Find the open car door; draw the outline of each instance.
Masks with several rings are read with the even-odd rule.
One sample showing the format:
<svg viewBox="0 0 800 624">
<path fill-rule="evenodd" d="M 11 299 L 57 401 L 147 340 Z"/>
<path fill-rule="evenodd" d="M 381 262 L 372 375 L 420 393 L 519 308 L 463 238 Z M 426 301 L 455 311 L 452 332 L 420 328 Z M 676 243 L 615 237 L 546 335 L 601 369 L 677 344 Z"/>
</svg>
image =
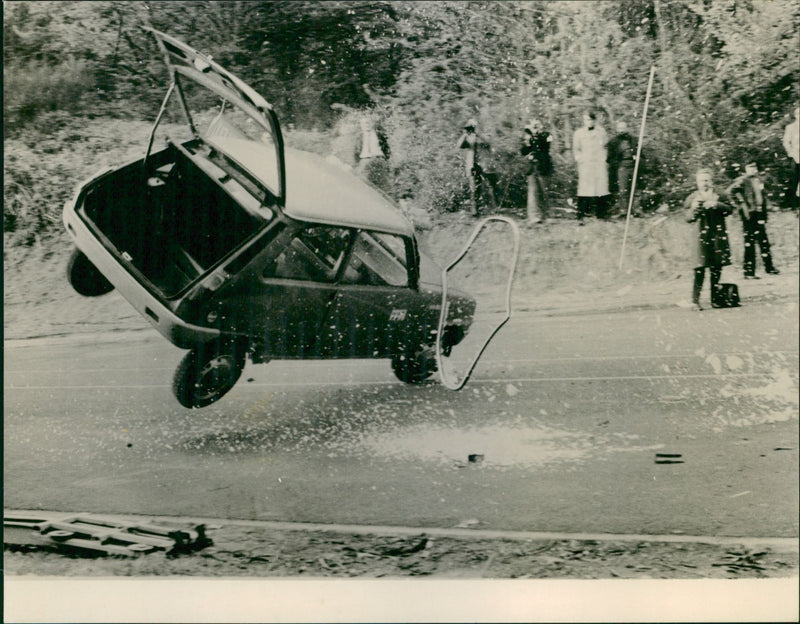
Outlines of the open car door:
<svg viewBox="0 0 800 624">
<path fill-rule="evenodd" d="M 509 320 L 512 313 L 512 289 L 518 262 L 520 246 L 520 231 L 514 220 L 504 216 L 491 216 L 483 219 L 476 225 L 462 250 L 442 271 L 442 296 L 435 351 L 436 362 L 442 384 L 450 390 L 461 390 L 470 378 L 479 360 L 494 337 Z M 474 263 L 484 271 L 497 274 L 496 287 L 488 297 L 479 298 L 474 320 L 468 339 L 449 352 L 442 346 L 446 320 L 448 316 L 448 290 L 451 276 L 469 253 L 492 248 L 496 249 L 491 265 L 479 264 L 485 257 Z M 478 245 L 474 245 L 480 236 L 482 242 Z"/>
</svg>

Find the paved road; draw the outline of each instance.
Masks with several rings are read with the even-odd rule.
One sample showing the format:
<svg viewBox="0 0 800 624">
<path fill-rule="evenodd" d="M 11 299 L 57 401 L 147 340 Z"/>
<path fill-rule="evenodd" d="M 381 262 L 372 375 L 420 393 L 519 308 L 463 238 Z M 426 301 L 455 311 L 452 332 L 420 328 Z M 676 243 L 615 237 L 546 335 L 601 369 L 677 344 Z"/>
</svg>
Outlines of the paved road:
<svg viewBox="0 0 800 624">
<path fill-rule="evenodd" d="M 595 315 L 547 316 L 531 314 L 516 316 L 490 345 L 465 390 L 455 393 L 437 384 L 409 388 L 393 379 L 387 361 L 283 362 L 247 366 L 237 387 L 219 403 L 202 410 L 186 410 L 175 403 L 168 385 L 182 353 L 153 332 L 5 343 L 4 507 L 312 522 L 479 528 L 509 530 L 787 537 L 798 535 L 798 307 L 794 301 L 696 313 L 676 308 Z M 656 454 L 679 455 L 674 463 L 656 463 Z M 468 462 L 469 454 L 483 454 L 482 462 Z"/>
</svg>

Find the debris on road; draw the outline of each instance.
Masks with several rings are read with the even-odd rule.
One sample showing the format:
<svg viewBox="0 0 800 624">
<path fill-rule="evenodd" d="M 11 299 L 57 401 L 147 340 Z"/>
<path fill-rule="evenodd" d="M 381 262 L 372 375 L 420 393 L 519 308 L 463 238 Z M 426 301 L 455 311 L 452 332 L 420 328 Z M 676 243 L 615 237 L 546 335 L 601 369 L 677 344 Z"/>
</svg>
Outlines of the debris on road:
<svg viewBox="0 0 800 624">
<path fill-rule="evenodd" d="M 205 525 L 196 525 L 189 530 L 151 525 L 121 522 L 87 516 L 76 516 L 58 519 L 36 518 L 10 515 L 4 517 L 4 545 L 36 547 L 63 552 L 99 555 L 134 556 L 156 552 L 163 552 L 167 554 L 180 554 L 193 552 L 211 545 L 213 541 L 207 537 Z"/>
<path fill-rule="evenodd" d="M 655 453 L 655 464 L 680 464 L 684 463 L 682 456 L 682 454 L 672 453 Z"/>
<path fill-rule="evenodd" d="M 472 528 L 477 526 L 481 524 L 479 520 L 473 518 L 471 519 L 467 519 L 460 522 L 454 527 L 458 528 Z"/>
</svg>

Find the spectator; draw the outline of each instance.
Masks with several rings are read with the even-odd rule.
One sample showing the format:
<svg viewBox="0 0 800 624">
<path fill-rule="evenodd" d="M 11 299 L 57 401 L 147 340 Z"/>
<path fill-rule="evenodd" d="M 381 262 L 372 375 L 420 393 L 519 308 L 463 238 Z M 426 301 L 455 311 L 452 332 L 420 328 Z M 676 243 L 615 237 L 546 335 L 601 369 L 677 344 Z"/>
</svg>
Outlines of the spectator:
<svg viewBox="0 0 800 624">
<path fill-rule="evenodd" d="M 608 155 L 610 186 L 617 194 L 616 215 L 621 218 L 626 216 L 635 158 L 635 140 L 628 131 L 627 124 L 623 121 L 617 121 L 616 127 L 617 134 L 608 142 Z"/>
<path fill-rule="evenodd" d="M 359 118 L 360 130 L 360 139 L 356 144 L 357 156 L 357 172 L 373 184 L 384 190 L 388 190 L 388 144 L 383 133 L 379 131 L 374 114 L 370 111 L 362 111 Z"/>
<path fill-rule="evenodd" d="M 593 212 L 598 218 L 605 218 L 608 194 L 607 152 L 606 147 L 608 140 L 606 132 L 597 122 L 597 117 L 595 111 L 588 111 L 583 118 L 584 126 L 574 131 L 572 148 L 578 169 L 578 218 L 580 222 L 587 212 Z"/>
<path fill-rule="evenodd" d="M 756 263 L 756 255 L 755 248 L 758 243 L 765 271 L 769 274 L 778 274 L 779 272 L 773 265 L 768 238 L 765 227 L 767 219 L 767 202 L 764 186 L 755 163 L 748 163 L 745 168 L 745 174 L 736 179 L 725 192 L 732 204 L 738 207 L 742 219 L 744 236 L 744 259 L 743 266 L 745 279 L 760 279 L 755 275 Z"/>
<path fill-rule="evenodd" d="M 522 155 L 527 156 L 528 163 L 527 176 L 527 217 L 529 223 L 542 223 L 546 220 L 549 210 L 549 185 L 553 167 L 550 151 L 552 137 L 549 132 L 543 130 L 540 120 L 534 119 L 524 128 L 521 150 Z"/>
<path fill-rule="evenodd" d="M 684 202 L 684 206 L 688 211 L 687 219 L 689 223 L 697 222 L 699 230 L 694 259 L 694 278 L 691 304 L 694 310 L 702 310 L 699 300 L 704 279 L 705 269 L 709 268 L 710 278 L 710 288 L 712 292 L 718 287 L 723 267 L 731 264 L 729 243 L 724 218 L 732 212 L 731 208 L 713 189 L 711 172 L 706 169 L 700 169 L 696 175 L 697 190 L 688 196 Z"/>
<path fill-rule="evenodd" d="M 792 175 L 787 192 L 787 197 L 789 206 L 796 209 L 800 206 L 800 106 L 795 108 L 795 121 L 786 127 L 783 139 L 783 145 L 789 158 L 793 161 L 792 166 L 793 166 Z"/>
<path fill-rule="evenodd" d="M 457 146 L 462 152 L 464 156 L 464 165 L 470 193 L 470 208 L 473 215 L 478 217 L 479 211 L 477 197 L 486 195 L 491 208 L 494 208 L 494 196 L 492 187 L 480 164 L 480 151 L 490 148 L 489 143 L 477 134 L 477 121 L 473 117 L 466 122 L 463 133 L 457 142 Z"/>
</svg>

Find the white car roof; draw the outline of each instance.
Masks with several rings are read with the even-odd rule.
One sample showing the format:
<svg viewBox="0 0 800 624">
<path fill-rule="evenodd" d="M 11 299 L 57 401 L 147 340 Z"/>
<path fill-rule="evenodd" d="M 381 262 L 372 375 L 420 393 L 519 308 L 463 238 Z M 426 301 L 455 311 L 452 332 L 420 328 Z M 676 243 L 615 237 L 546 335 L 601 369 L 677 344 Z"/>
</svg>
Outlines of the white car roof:
<svg viewBox="0 0 800 624">
<path fill-rule="evenodd" d="M 286 173 L 286 204 L 283 213 L 294 219 L 324 224 L 373 230 L 409 236 L 413 235 L 413 225 L 387 196 L 361 179 L 343 163 L 332 158 L 325 158 L 316 154 L 286 147 L 285 151 Z"/>
</svg>

